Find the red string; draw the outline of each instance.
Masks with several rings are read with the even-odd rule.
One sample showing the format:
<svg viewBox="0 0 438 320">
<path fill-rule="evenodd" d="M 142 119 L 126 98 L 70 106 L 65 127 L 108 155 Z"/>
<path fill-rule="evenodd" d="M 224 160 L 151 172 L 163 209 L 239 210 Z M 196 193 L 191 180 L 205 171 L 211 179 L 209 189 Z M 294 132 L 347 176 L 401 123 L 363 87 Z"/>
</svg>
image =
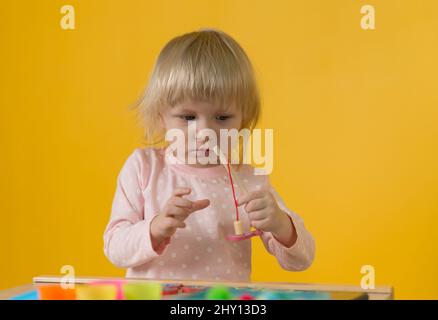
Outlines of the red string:
<svg viewBox="0 0 438 320">
<path fill-rule="evenodd" d="M 230 166 L 228 161 L 227 163 L 227 167 L 229 176 L 232 189 L 233 197 L 236 210 L 236 221 L 239 221 L 239 217 L 238 204 L 235 193 L 234 186 L 232 178 Z"/>
</svg>

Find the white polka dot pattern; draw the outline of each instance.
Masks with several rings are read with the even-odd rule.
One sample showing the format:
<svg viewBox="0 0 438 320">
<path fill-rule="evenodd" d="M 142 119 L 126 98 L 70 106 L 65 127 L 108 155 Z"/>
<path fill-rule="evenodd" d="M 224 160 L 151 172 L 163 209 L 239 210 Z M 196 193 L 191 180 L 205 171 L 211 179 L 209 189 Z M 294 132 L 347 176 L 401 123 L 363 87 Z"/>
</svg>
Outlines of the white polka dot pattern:
<svg viewBox="0 0 438 320">
<path fill-rule="evenodd" d="M 228 241 L 224 238 L 234 232 L 235 208 L 229 178 L 223 166 L 204 168 L 183 167 L 165 163 L 163 153 L 159 149 L 145 148 L 136 150 L 126 162 L 119 175 L 116 192 L 113 202 L 110 222 L 104 236 L 106 256 L 116 265 L 127 269 L 128 277 L 205 279 L 246 281 L 250 280 L 251 268 L 251 239 L 236 243 Z M 169 243 L 153 249 L 151 241 L 150 224 L 156 214 L 160 213 L 172 195 L 175 188 L 184 186 L 191 187 L 191 193 L 183 198 L 191 200 L 210 199 L 208 208 L 192 213 L 186 218 L 186 228 L 178 228 L 171 238 Z M 270 251 L 286 266 L 306 265 L 306 261 L 293 262 L 296 256 L 305 256 L 311 260 L 312 253 L 305 250 L 312 245 L 312 239 L 307 234 L 305 229 L 301 227 L 300 232 L 306 237 L 292 255 L 287 253 L 268 233 L 262 240 Z M 265 176 L 254 175 L 252 168 L 243 166 L 239 174 L 248 191 L 260 190 L 268 181 Z M 250 221 L 242 206 L 239 207 L 240 217 L 245 230 L 250 230 Z M 241 188 L 235 184 L 237 199 L 241 196 Z M 285 211 L 284 202 L 278 202 Z"/>
</svg>

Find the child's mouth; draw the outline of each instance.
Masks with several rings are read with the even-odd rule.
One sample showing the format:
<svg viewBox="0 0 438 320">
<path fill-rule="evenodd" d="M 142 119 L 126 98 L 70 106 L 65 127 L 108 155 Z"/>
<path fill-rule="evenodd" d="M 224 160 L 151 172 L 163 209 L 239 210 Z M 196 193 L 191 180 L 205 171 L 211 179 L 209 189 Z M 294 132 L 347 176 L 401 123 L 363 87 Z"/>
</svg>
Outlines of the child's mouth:
<svg viewBox="0 0 438 320">
<path fill-rule="evenodd" d="M 210 149 L 208 148 L 206 149 L 197 149 L 196 152 L 199 156 L 203 156 L 208 157 L 210 153 Z"/>
</svg>

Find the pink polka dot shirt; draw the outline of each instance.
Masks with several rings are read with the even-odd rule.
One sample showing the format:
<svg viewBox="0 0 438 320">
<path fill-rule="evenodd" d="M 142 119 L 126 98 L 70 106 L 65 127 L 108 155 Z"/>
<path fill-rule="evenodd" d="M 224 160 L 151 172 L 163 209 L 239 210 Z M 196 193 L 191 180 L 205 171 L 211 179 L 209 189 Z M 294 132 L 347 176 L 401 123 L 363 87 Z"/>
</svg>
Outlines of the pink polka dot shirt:
<svg viewBox="0 0 438 320">
<path fill-rule="evenodd" d="M 170 163 L 165 156 L 164 148 L 136 148 L 125 162 L 118 176 L 110 220 L 104 233 L 104 252 L 108 259 L 116 266 L 127 269 L 127 277 L 158 279 L 187 279 L 237 281 L 250 281 L 251 271 L 251 239 L 232 243 L 225 236 L 235 234 L 233 225 L 236 215 L 232 193 L 227 171 L 223 165 L 207 168 L 197 168 L 184 164 Z M 283 201 L 271 185 L 267 175 L 255 175 L 253 167 L 243 164 L 237 173 L 248 192 L 267 187 L 274 196 L 282 210 L 289 214 L 297 232 L 297 241 L 290 247 L 286 247 L 269 232 L 264 232 L 260 237 L 268 253 L 275 256 L 280 266 L 285 270 L 300 271 L 309 267 L 314 259 L 314 241 L 300 217 L 286 207 Z M 153 249 L 150 237 L 150 222 L 160 212 L 176 187 L 191 187 L 192 193 L 184 197 L 190 200 L 210 199 L 210 204 L 207 208 L 193 213 L 185 220 L 186 228 L 179 228 L 168 242 L 164 242 L 160 248 Z M 250 229 L 250 223 L 243 205 L 239 209 L 239 217 L 246 231 Z M 237 199 L 243 192 L 238 185 L 234 184 Z"/>
</svg>

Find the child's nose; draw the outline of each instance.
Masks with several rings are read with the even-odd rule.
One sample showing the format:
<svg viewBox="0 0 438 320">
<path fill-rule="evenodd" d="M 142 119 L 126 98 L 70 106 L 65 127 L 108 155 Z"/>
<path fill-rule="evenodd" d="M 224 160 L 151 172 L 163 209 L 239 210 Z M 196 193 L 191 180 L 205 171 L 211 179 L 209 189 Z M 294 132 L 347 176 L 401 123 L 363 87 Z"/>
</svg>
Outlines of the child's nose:
<svg viewBox="0 0 438 320">
<path fill-rule="evenodd" d="M 210 136 L 213 133 L 210 132 L 205 132 L 205 129 L 209 129 L 213 131 L 213 132 L 216 136 L 216 140 L 220 139 L 219 138 L 219 131 L 215 126 L 215 124 L 207 120 L 199 120 L 196 124 L 196 138 L 197 142 L 201 143 L 205 143 L 207 139 L 208 141 L 209 139 L 205 136 Z"/>
<path fill-rule="evenodd" d="M 207 129 L 211 128 L 211 125 L 207 119 L 198 119 L 196 123 L 197 128 L 197 132 L 198 132 L 204 129 Z"/>
</svg>

